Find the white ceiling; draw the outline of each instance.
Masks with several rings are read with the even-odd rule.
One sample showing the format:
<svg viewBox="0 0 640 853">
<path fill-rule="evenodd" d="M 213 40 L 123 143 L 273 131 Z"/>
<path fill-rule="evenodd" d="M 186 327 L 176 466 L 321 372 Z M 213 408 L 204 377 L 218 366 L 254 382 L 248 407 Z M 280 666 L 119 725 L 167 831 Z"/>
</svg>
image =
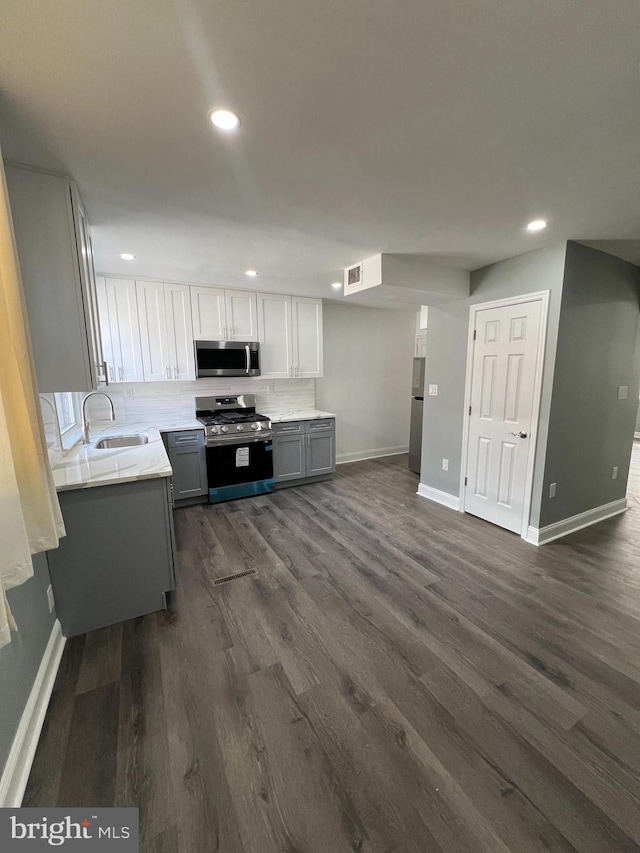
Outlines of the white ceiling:
<svg viewBox="0 0 640 853">
<path fill-rule="evenodd" d="M 640 7 L 637 0 L 289 0 L 135 0 L 124 3 L 89 3 L 79 0 L 3 0 L 0 33 L 0 140 L 6 158 L 69 172 L 78 182 L 93 225 L 98 269 L 107 272 L 336 297 L 329 284 L 340 277 L 342 267 L 379 252 L 427 253 L 437 262 L 469 269 L 563 239 L 627 241 L 632 259 L 640 262 L 639 145 Z M 240 114 L 243 126 L 235 136 L 220 135 L 207 121 L 213 106 L 228 106 Z M 527 220 L 548 216 L 548 231 L 532 237 L 522 230 Z M 260 270 L 259 280 L 249 280 L 242 272 L 249 267 Z M 118 259 L 127 250 L 137 256 L 131 264 Z"/>
</svg>

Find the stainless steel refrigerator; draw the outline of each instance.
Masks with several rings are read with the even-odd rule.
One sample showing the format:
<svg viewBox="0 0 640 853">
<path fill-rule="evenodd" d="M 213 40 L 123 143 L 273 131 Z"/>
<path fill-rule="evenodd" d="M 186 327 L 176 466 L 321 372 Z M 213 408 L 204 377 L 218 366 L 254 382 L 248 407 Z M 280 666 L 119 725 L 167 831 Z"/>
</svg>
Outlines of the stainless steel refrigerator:
<svg viewBox="0 0 640 853">
<path fill-rule="evenodd" d="M 425 358 L 413 358 L 412 389 L 410 421 L 409 452 L 408 464 L 409 470 L 419 474 L 421 465 L 422 433 L 425 372 Z"/>
</svg>

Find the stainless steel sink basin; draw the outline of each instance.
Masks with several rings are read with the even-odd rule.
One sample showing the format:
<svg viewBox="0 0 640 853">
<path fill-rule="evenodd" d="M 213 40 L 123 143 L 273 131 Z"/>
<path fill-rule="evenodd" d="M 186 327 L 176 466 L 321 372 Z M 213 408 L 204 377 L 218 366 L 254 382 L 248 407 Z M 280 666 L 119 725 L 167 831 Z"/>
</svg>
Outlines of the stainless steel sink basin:
<svg viewBox="0 0 640 853">
<path fill-rule="evenodd" d="M 150 441 L 147 436 L 143 434 L 136 434 L 134 435 L 125 435 L 105 437 L 99 440 L 95 445 L 95 449 L 107 449 L 129 447 L 137 446 L 146 444 Z"/>
</svg>

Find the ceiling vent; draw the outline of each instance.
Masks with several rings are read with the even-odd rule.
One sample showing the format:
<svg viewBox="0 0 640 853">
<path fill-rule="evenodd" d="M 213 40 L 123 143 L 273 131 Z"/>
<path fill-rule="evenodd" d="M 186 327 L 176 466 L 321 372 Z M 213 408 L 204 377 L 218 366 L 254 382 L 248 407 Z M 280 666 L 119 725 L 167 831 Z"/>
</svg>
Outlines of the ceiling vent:
<svg viewBox="0 0 640 853">
<path fill-rule="evenodd" d="M 383 253 L 373 256 L 344 269 L 344 295 L 349 296 L 368 290 L 370 295 L 392 302 L 402 302 L 420 305 L 431 305 L 468 297 L 470 293 L 470 273 L 464 270 L 443 266 L 435 262 L 428 255 L 398 254 Z"/>
</svg>

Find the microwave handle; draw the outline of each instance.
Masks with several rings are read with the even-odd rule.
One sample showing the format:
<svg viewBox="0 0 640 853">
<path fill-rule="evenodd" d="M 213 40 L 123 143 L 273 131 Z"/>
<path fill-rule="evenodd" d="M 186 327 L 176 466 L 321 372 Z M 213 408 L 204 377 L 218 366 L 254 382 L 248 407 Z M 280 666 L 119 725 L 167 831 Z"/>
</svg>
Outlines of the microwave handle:
<svg viewBox="0 0 640 853">
<path fill-rule="evenodd" d="M 250 349 L 249 345 L 245 345 L 246 363 L 246 370 L 248 376 L 250 374 L 251 366 L 250 353 Z"/>
</svg>

